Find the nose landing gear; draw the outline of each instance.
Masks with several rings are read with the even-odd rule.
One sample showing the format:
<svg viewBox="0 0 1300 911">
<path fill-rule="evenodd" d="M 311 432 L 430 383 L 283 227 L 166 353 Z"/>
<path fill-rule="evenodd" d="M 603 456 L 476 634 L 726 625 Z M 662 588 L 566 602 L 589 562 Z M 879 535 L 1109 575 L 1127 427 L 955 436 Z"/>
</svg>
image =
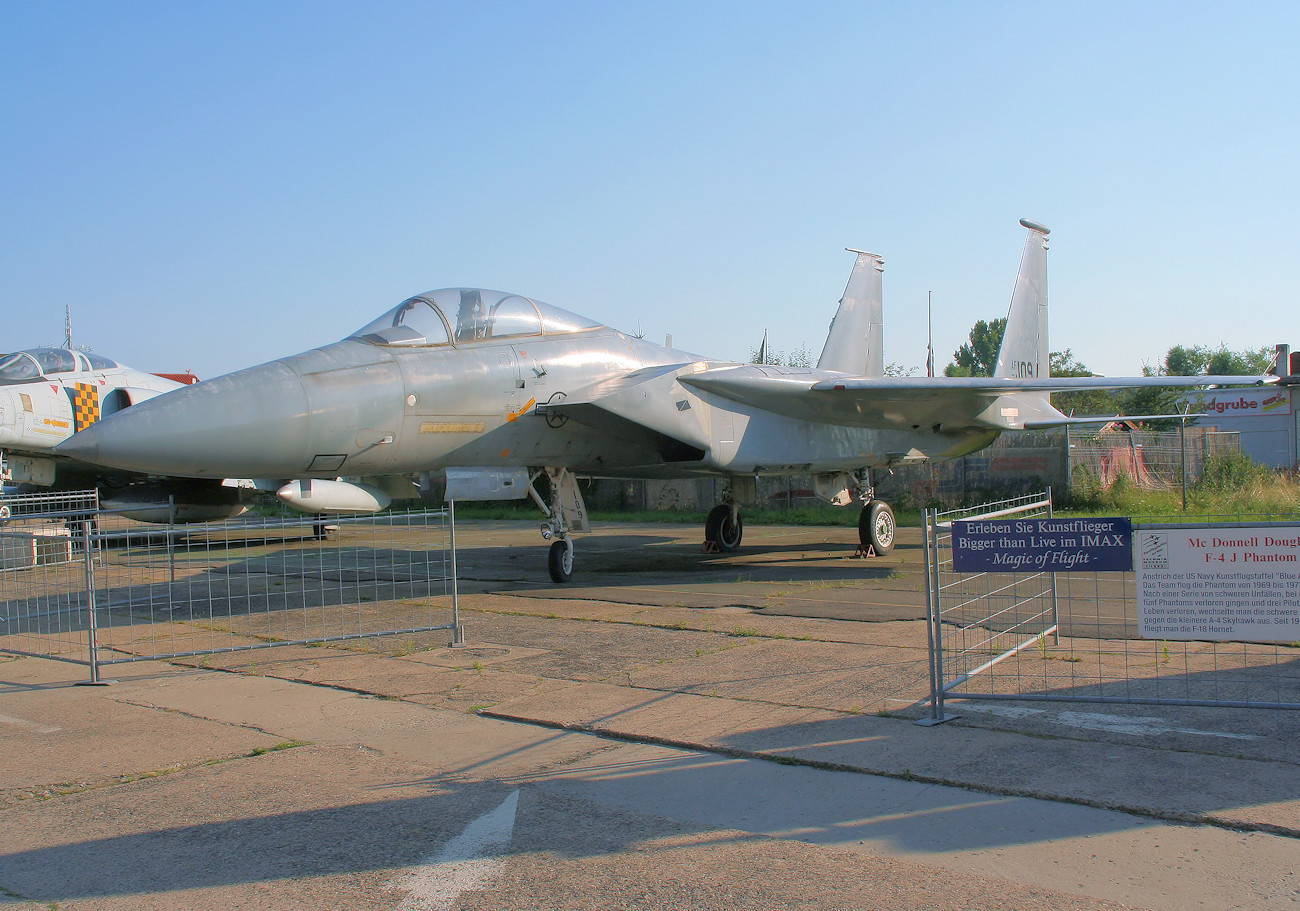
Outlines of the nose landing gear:
<svg viewBox="0 0 1300 911">
<path fill-rule="evenodd" d="M 542 539 L 552 540 L 548 553 L 548 570 L 553 583 L 568 583 L 572 577 L 574 548 L 570 533 L 585 533 L 590 531 L 584 503 L 575 478 L 566 468 L 547 468 L 534 472 L 527 491 L 548 518 L 541 528 Z M 550 495 L 545 502 L 533 484 L 542 473 L 546 474 L 550 483 Z"/>
<path fill-rule="evenodd" d="M 557 583 L 568 583 L 572 577 L 574 549 L 572 539 L 566 535 L 551 544 L 548 554 L 548 568 L 551 579 Z"/>
</svg>

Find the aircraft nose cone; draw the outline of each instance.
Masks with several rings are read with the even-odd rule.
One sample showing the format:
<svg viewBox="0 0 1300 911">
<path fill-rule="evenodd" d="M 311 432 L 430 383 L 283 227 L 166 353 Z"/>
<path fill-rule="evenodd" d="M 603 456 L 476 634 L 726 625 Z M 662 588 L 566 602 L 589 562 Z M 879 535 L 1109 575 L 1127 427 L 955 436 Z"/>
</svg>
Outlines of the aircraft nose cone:
<svg viewBox="0 0 1300 911">
<path fill-rule="evenodd" d="M 307 445 L 308 401 L 300 378 L 286 363 L 276 361 L 176 390 L 124 409 L 79 432 L 57 446 L 56 453 L 105 467 L 161 475 L 203 478 L 292 476 L 302 470 Z"/>
</svg>

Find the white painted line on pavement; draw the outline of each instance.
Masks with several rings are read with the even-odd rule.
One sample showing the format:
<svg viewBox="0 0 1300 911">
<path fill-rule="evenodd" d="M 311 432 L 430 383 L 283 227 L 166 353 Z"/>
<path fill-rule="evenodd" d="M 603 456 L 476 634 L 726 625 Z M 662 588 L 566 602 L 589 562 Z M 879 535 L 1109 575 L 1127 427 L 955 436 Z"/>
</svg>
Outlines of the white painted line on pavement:
<svg viewBox="0 0 1300 911">
<path fill-rule="evenodd" d="M 6 724 L 32 731 L 38 733 L 52 733 L 59 732 L 61 728 L 42 724 L 24 719 L 5 715 L 0 715 L 0 724 Z"/>
<path fill-rule="evenodd" d="M 1063 711 L 1055 715 L 1042 719 L 1070 726 L 1088 730 L 1145 736 L 1167 733 L 1180 733 L 1243 740 L 1257 740 L 1256 735 L 1175 727 L 1162 718 L 1149 716 L 1125 716 L 1093 712 Z M 1012 718 L 1025 718 L 1037 715 L 1046 715 L 1048 710 L 1008 706 L 995 706 L 988 709 L 991 714 Z"/>
<path fill-rule="evenodd" d="M 516 788 L 499 807 L 470 823 L 462 833 L 449 840 L 438 854 L 425 858 L 419 865 L 393 882 L 393 887 L 409 893 L 396 911 L 449 911 L 463 892 L 484 888 L 498 876 L 505 863 L 507 850 L 513 835 L 519 792 Z"/>
</svg>

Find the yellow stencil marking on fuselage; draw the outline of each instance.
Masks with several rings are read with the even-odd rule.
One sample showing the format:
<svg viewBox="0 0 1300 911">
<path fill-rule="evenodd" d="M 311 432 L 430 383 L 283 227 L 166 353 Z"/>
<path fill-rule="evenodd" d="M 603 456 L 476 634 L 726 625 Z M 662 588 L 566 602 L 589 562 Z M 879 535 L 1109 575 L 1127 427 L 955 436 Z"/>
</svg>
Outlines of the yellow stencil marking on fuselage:
<svg viewBox="0 0 1300 911">
<path fill-rule="evenodd" d="M 420 434 L 439 433 L 482 433 L 485 428 L 485 422 L 422 422 L 419 429 Z"/>
</svg>

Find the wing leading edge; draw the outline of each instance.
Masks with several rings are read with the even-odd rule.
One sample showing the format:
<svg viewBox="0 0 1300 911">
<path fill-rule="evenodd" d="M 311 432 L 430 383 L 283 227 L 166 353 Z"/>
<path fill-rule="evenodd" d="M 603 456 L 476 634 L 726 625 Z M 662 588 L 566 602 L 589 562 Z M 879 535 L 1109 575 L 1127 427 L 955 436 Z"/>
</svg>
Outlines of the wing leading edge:
<svg viewBox="0 0 1300 911">
<path fill-rule="evenodd" d="M 941 425 L 946 429 L 969 427 L 1006 430 L 1070 422 L 1070 418 L 1051 406 L 1046 396 L 1053 392 L 1161 387 L 1194 387 L 1210 385 L 1261 385 L 1277 378 L 1252 376 L 1143 377 L 982 378 L 962 377 L 865 377 L 829 376 L 823 371 L 740 366 L 711 370 L 678 378 L 683 384 L 745 404 L 792 417 L 848 426 L 911 429 Z"/>
</svg>

